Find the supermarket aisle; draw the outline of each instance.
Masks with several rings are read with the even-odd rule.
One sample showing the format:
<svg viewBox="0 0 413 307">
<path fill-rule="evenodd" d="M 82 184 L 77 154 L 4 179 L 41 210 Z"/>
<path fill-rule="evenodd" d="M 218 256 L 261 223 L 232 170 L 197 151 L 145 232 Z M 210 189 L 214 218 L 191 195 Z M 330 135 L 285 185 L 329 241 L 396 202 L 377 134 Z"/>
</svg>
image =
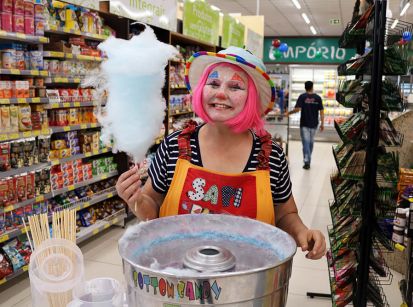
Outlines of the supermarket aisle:
<svg viewBox="0 0 413 307">
<path fill-rule="evenodd" d="M 326 236 L 326 226 L 331 222 L 328 207 L 328 199 L 332 198 L 332 194 L 329 181 L 329 176 L 334 167 L 334 162 L 331 152 L 331 143 L 316 143 L 311 171 L 302 170 L 301 142 L 291 142 L 289 152 L 290 170 L 293 183 L 293 190 L 301 217 L 309 227 L 321 229 Z M 302 252 L 298 251 L 294 260 L 292 277 L 290 281 L 289 296 L 287 307 L 305 306 L 310 307 L 324 307 L 331 306 L 331 301 L 327 299 L 311 299 L 306 297 L 306 292 L 314 292 L 329 293 L 329 285 L 326 258 L 316 261 L 307 260 Z M 124 231 L 120 228 L 112 228 L 111 230 L 81 246 L 85 258 L 86 272 L 86 279 L 103 276 L 112 277 L 123 281 L 121 259 L 117 251 L 117 241 Z M 0 293 L 1 301 L 0 307 L 12 306 L 23 307 L 30 307 L 30 289 L 27 277 L 13 287 Z M 390 306 L 399 306 L 401 301 L 397 284 L 400 277 L 396 272 L 393 285 L 386 288 L 387 296 Z"/>
</svg>

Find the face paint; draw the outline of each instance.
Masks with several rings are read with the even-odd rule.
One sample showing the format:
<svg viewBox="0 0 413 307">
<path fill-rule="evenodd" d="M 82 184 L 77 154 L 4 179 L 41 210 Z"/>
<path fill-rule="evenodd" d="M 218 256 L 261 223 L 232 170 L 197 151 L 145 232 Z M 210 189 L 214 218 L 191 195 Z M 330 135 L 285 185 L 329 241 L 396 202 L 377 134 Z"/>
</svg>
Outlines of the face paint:
<svg viewBox="0 0 413 307">
<path fill-rule="evenodd" d="M 217 72 L 216 70 L 212 72 L 208 77 L 209 78 L 219 78 L 218 70 Z"/>
<path fill-rule="evenodd" d="M 233 81 L 238 81 L 242 83 L 243 85 L 244 83 L 244 82 L 242 78 L 236 73 L 234 73 L 234 74 L 230 80 Z"/>
</svg>

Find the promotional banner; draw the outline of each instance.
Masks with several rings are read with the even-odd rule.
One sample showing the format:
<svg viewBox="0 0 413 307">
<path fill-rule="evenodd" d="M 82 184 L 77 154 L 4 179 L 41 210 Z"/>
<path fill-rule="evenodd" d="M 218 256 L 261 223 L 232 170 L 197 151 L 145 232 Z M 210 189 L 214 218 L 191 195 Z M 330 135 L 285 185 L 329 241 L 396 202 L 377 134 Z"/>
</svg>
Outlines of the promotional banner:
<svg viewBox="0 0 413 307">
<path fill-rule="evenodd" d="M 64 2 L 80 6 L 91 9 L 98 10 L 99 10 L 99 0 L 65 0 L 62 2 Z"/>
<path fill-rule="evenodd" d="M 172 31 L 177 31 L 177 0 L 110 0 L 110 13 L 146 23 L 165 29 Z"/>
<path fill-rule="evenodd" d="M 230 47 L 228 46 L 244 47 L 244 40 L 245 26 L 240 22 L 236 19 L 228 15 L 224 15 L 223 20 L 223 30 L 222 37 L 221 46 L 225 48 Z"/>
<path fill-rule="evenodd" d="M 263 51 L 264 37 L 261 35 L 249 29 L 247 31 L 247 37 L 245 46 L 247 50 L 248 50 L 256 56 L 260 58 L 261 60 L 263 57 Z"/>
<path fill-rule="evenodd" d="M 183 21 L 183 34 L 209 43 L 214 45 L 218 45 L 219 41 L 219 12 L 211 8 L 209 4 L 203 1 L 191 0 L 185 0 L 184 4 Z"/>
<path fill-rule="evenodd" d="M 338 38 L 301 38 L 275 37 L 277 38 L 265 38 L 264 43 L 264 62 L 269 63 L 307 63 L 330 64 L 338 64 L 350 59 L 356 53 L 354 49 L 344 49 L 338 47 Z M 288 50 L 284 52 L 277 52 L 276 48 L 272 46 L 272 40 L 277 39 L 288 45 Z"/>
</svg>

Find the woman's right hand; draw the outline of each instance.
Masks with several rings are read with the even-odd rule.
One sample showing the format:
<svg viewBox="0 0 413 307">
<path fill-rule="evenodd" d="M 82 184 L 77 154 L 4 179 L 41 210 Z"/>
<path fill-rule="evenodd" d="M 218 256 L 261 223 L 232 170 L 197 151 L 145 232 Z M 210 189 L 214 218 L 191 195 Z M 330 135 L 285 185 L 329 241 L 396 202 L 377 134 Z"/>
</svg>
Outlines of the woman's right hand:
<svg viewBox="0 0 413 307">
<path fill-rule="evenodd" d="M 128 205 L 134 212 L 135 210 L 135 205 L 136 201 L 140 200 L 142 192 L 142 184 L 138 170 L 139 168 L 136 166 L 131 169 L 123 173 L 118 179 L 116 185 L 116 189 L 118 194 Z"/>
</svg>

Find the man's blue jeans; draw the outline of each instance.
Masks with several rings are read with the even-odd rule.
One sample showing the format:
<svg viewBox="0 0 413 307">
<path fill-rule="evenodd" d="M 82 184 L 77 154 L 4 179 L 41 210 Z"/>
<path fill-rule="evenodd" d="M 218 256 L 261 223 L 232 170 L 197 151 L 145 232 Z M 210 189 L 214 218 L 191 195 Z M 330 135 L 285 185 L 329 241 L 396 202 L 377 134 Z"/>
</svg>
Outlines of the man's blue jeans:
<svg viewBox="0 0 413 307">
<path fill-rule="evenodd" d="M 310 165 L 311 163 L 311 155 L 313 150 L 314 138 L 317 128 L 300 127 L 300 132 L 302 141 L 303 149 L 304 164 L 306 164 Z"/>
</svg>

